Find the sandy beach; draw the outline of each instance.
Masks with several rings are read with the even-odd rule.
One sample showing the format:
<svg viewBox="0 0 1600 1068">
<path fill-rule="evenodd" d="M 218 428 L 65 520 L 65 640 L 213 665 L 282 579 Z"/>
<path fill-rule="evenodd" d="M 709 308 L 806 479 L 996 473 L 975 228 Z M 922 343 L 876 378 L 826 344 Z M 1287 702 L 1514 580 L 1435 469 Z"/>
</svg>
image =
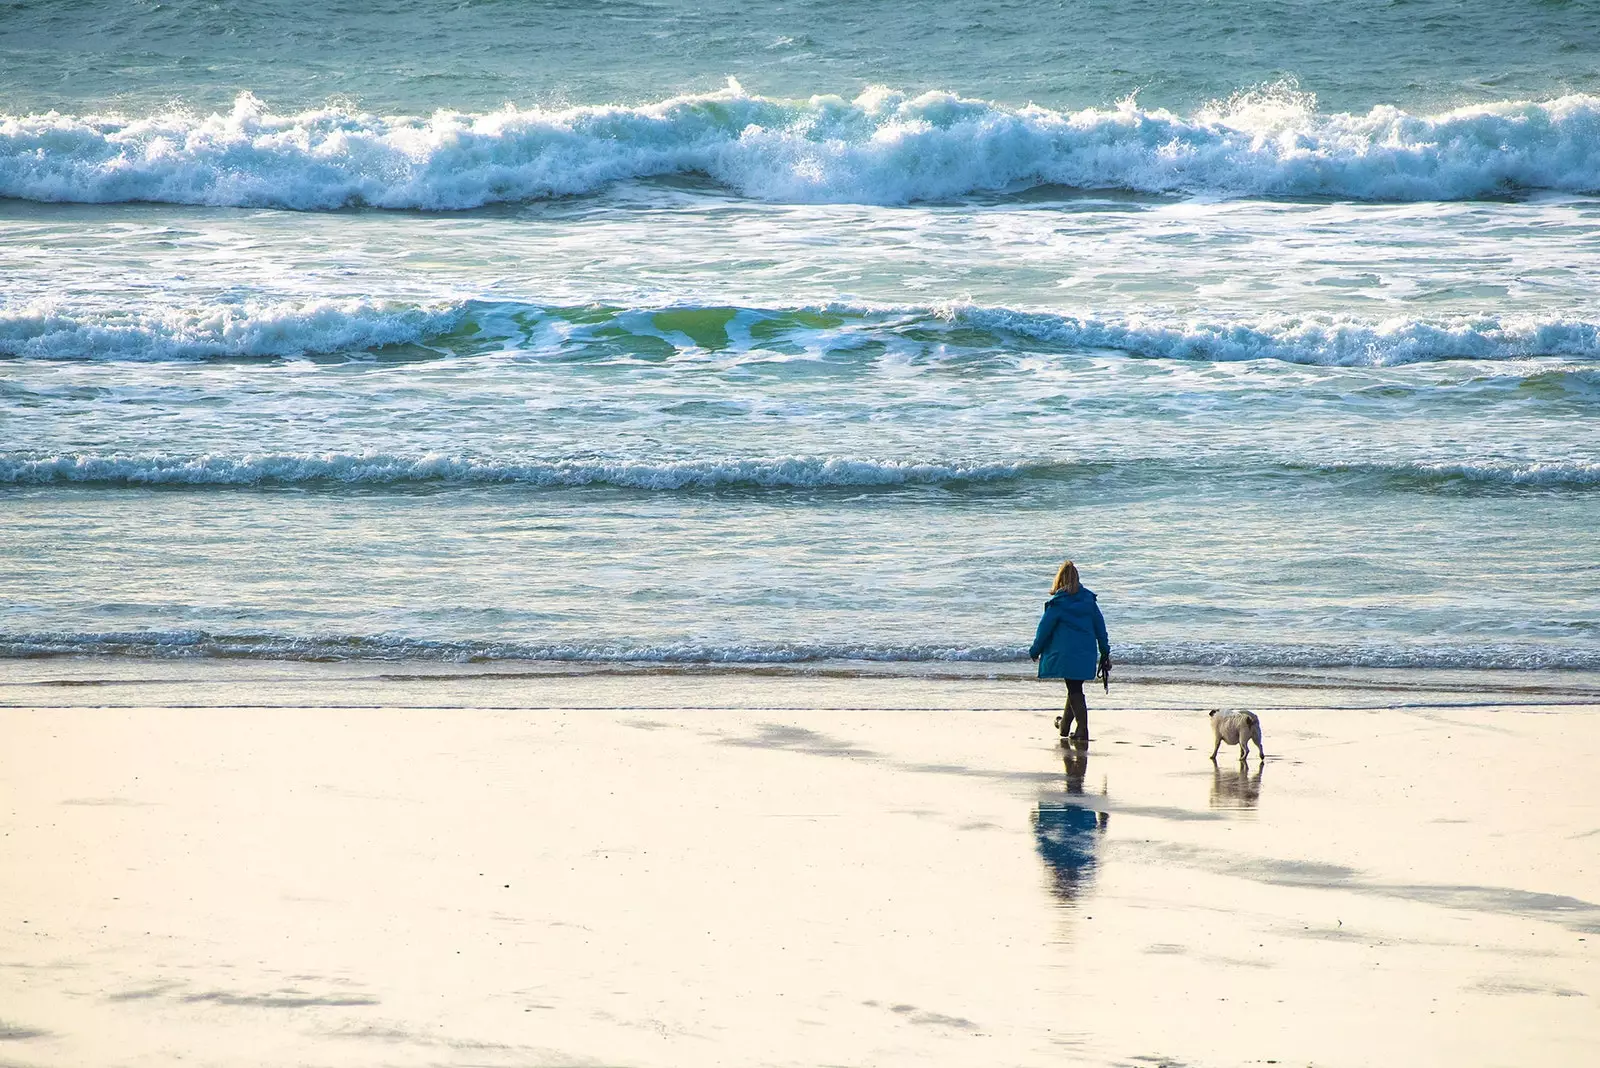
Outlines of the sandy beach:
<svg viewBox="0 0 1600 1068">
<path fill-rule="evenodd" d="M 1471 676 L 1440 676 L 1435 690 L 1367 680 L 1127 681 L 1094 698 L 1094 739 L 1085 758 L 1066 757 L 1049 736 L 1055 687 L 1015 677 L 968 680 L 811 674 L 590 673 L 420 666 L 65 661 L 7 662 L 0 671 L 0 1063 L 10 1066 L 231 1065 L 1588 1065 L 1600 1043 L 1600 714 L 1591 689 L 1553 683 L 1486 695 Z M 1229 750 L 1213 768 L 1203 708 L 1220 703 L 1261 709 L 1268 757 L 1242 771 Z"/>
</svg>

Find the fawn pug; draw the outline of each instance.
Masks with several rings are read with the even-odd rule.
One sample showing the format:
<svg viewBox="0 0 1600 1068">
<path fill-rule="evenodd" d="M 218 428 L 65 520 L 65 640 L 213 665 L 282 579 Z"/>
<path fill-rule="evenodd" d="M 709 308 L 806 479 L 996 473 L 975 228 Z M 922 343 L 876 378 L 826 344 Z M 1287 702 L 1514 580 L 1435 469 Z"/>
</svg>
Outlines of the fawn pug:
<svg viewBox="0 0 1600 1068">
<path fill-rule="evenodd" d="M 1239 756 L 1241 763 L 1247 759 L 1249 742 L 1254 741 L 1259 756 L 1264 758 L 1260 720 L 1254 712 L 1241 709 L 1212 709 L 1209 714 L 1215 744 L 1210 758 L 1214 761 L 1223 742 L 1239 745 Z"/>
</svg>

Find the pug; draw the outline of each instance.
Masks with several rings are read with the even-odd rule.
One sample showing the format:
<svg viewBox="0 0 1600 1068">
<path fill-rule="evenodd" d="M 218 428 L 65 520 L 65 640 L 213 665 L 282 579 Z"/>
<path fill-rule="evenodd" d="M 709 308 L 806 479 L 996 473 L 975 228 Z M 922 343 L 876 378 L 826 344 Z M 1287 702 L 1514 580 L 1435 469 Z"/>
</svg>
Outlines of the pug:
<svg viewBox="0 0 1600 1068">
<path fill-rule="evenodd" d="M 1255 713 L 1241 709 L 1212 709 L 1209 714 L 1215 744 L 1210 758 L 1214 761 L 1222 743 L 1239 745 L 1239 758 L 1242 763 L 1247 759 L 1249 742 L 1254 740 L 1259 757 L 1264 758 L 1262 746 L 1262 734 L 1259 719 Z"/>
</svg>

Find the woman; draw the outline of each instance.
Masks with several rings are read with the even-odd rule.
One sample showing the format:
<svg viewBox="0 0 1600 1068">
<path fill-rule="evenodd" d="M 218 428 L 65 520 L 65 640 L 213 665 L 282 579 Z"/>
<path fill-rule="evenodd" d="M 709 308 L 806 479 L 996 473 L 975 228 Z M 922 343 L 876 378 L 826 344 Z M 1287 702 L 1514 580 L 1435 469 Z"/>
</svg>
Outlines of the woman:
<svg viewBox="0 0 1600 1068">
<path fill-rule="evenodd" d="M 1096 648 L 1100 672 L 1109 671 L 1111 663 L 1107 630 L 1094 593 L 1081 585 L 1077 568 L 1069 559 L 1058 569 L 1029 654 L 1030 659 L 1039 660 L 1038 678 L 1064 678 L 1067 689 L 1067 703 L 1059 724 L 1061 738 L 1083 744 L 1088 743 L 1087 706 L 1082 684 L 1096 677 Z"/>
</svg>

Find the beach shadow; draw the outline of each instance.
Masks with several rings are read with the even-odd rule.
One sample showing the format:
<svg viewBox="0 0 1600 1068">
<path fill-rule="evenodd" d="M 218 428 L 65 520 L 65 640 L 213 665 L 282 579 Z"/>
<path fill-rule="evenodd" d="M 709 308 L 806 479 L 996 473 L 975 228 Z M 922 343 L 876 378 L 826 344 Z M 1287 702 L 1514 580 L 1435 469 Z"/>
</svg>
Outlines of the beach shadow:
<svg viewBox="0 0 1600 1068">
<path fill-rule="evenodd" d="M 45 1030 L 10 1024 L 0 1019 L 0 1042 L 11 1041 L 23 1041 L 50 1036 L 51 1032 Z"/>
<path fill-rule="evenodd" d="M 1258 761 L 1253 773 L 1247 763 L 1241 763 L 1235 767 L 1225 767 L 1220 763 L 1214 763 L 1214 772 L 1210 797 L 1210 808 L 1217 809 L 1253 810 L 1257 805 L 1260 797 L 1264 761 Z"/>
<path fill-rule="evenodd" d="M 186 1003 L 209 1002 L 226 1006 L 297 1009 L 315 1006 L 347 1007 L 379 1005 L 378 999 L 364 996 L 332 996 L 310 995 L 292 989 L 262 994 L 245 994 L 217 990 L 183 996 L 180 1000 Z"/>
<path fill-rule="evenodd" d="M 1085 889 L 1097 866 L 1097 850 L 1109 824 L 1109 813 L 1100 811 L 1086 800 L 1077 801 L 1073 798 L 1085 798 L 1084 781 L 1089 756 L 1086 750 L 1070 748 L 1063 753 L 1065 776 L 1064 794 L 1041 797 L 1032 818 L 1037 848 L 1050 871 L 1052 894 L 1064 904 L 1074 904 Z"/>
</svg>

